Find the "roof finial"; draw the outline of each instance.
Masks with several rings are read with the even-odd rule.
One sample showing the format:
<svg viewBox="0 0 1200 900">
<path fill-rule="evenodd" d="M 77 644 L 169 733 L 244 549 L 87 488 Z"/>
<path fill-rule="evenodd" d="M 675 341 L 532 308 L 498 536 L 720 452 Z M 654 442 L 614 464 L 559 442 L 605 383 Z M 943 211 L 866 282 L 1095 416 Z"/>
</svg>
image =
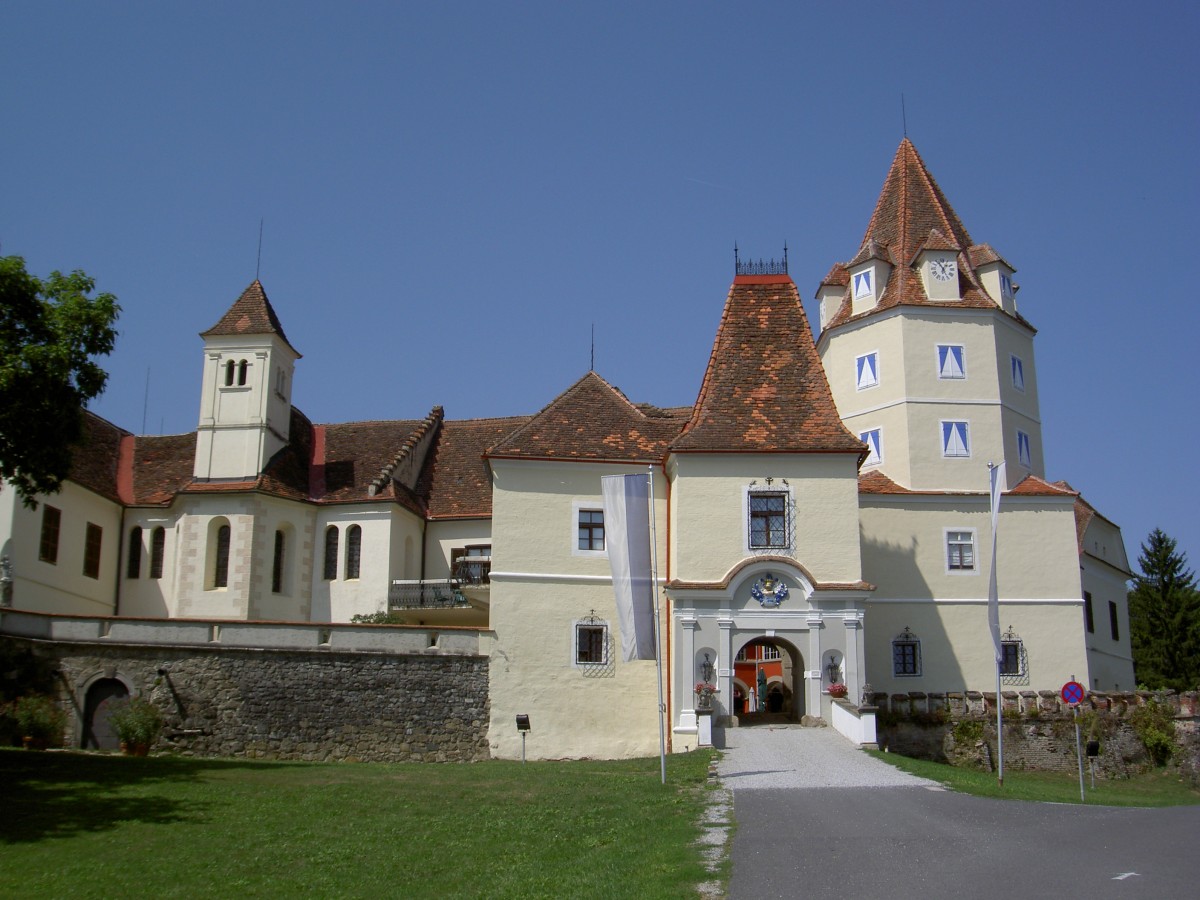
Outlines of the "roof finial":
<svg viewBox="0 0 1200 900">
<path fill-rule="evenodd" d="M 260 216 L 260 230 L 256 263 L 256 273 L 255 280 L 258 281 L 259 279 L 261 263 L 261 255 L 264 218 Z"/>
<path fill-rule="evenodd" d="M 591 325 L 591 351 L 589 371 L 595 372 L 594 360 L 595 356 L 595 327 L 594 322 Z"/>
<path fill-rule="evenodd" d="M 905 111 L 905 100 L 903 91 L 901 95 L 902 115 L 902 120 L 903 136 L 907 138 L 906 109 Z"/>
</svg>

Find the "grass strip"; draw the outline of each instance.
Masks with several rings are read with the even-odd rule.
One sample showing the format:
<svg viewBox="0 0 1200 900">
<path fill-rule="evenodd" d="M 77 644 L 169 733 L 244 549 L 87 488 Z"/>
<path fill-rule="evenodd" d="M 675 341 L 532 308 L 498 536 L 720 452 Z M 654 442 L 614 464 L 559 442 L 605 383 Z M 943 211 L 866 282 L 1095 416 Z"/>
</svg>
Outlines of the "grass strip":
<svg viewBox="0 0 1200 900">
<path fill-rule="evenodd" d="M 0 786 L 6 809 L 0 824 L 0 897 L 188 897 L 304 895 L 330 897 L 689 897 L 708 879 L 697 844 L 710 753 L 677 754 L 668 758 L 668 784 L 660 784 L 659 759 L 519 763 L 500 760 L 464 765 L 307 763 L 153 757 L 144 759 L 81 753 L 0 752 Z"/>
<path fill-rule="evenodd" d="M 908 757 L 895 753 L 868 751 L 873 756 L 902 770 L 940 783 L 952 790 L 977 796 L 1045 802 L 1080 804 L 1079 773 L 1005 769 L 1004 787 L 998 786 L 996 774 Z M 1085 770 L 1085 796 L 1088 805 L 1139 807 L 1155 807 L 1200 804 L 1200 793 L 1177 775 L 1161 769 L 1122 780 L 1097 778 L 1093 790 L 1089 771 Z"/>
</svg>

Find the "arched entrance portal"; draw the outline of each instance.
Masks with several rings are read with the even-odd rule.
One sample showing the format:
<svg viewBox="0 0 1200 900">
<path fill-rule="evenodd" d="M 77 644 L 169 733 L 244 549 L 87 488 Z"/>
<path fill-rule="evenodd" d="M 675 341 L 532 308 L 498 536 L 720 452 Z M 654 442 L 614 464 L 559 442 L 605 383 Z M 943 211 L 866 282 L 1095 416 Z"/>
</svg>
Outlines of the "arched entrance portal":
<svg viewBox="0 0 1200 900">
<path fill-rule="evenodd" d="M 124 683 L 114 678 L 102 678 L 90 685 L 86 695 L 81 748 L 88 749 L 117 750 L 120 744 L 119 739 L 108 721 L 114 705 L 129 698 L 129 692 Z"/>
<path fill-rule="evenodd" d="M 779 638 L 758 638 L 748 642 L 737 652 L 734 662 L 733 685 L 733 714 L 740 726 L 759 724 L 800 721 L 805 712 L 804 669 L 803 658 L 795 646 Z"/>
</svg>

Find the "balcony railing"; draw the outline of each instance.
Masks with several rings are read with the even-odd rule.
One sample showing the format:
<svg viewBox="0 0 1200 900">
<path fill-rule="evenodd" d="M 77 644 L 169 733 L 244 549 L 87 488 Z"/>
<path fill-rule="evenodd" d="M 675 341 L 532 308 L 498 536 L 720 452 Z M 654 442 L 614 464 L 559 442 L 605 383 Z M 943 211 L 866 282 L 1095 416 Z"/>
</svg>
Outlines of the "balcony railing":
<svg viewBox="0 0 1200 900">
<path fill-rule="evenodd" d="M 435 608 L 445 608 L 464 607 L 469 605 L 457 580 L 395 580 L 390 586 L 388 596 L 388 606 L 392 609 Z"/>
<path fill-rule="evenodd" d="M 456 561 L 452 578 L 462 586 L 475 588 L 486 587 L 490 584 L 490 576 L 491 556 L 459 556 Z"/>
</svg>

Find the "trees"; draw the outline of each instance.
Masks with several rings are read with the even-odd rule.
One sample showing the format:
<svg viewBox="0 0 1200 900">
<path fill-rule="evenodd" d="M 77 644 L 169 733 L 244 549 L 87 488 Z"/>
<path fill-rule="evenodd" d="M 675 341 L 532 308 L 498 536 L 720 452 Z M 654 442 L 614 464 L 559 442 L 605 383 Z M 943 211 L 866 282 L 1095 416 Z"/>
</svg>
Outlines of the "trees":
<svg viewBox="0 0 1200 900">
<path fill-rule="evenodd" d="M 1200 596 L 1194 574 L 1187 566 L 1185 554 L 1177 550 L 1176 541 L 1156 528 L 1142 547 L 1138 562 L 1142 573 L 1134 576 L 1134 586 L 1128 596 L 1131 641 L 1137 682 L 1153 689 L 1195 690 L 1200 679 Z"/>
<path fill-rule="evenodd" d="M 36 493 L 55 493 L 70 470 L 72 444 L 80 438 L 84 405 L 102 392 L 108 375 L 92 359 L 112 352 L 117 332 L 113 325 L 120 311 L 114 296 L 105 292 L 90 297 L 95 282 L 80 270 L 65 276 L 57 270 L 44 280 L 28 274 L 22 257 L 0 257 L 0 477 L 12 483 L 26 506 L 34 507 Z"/>
</svg>

